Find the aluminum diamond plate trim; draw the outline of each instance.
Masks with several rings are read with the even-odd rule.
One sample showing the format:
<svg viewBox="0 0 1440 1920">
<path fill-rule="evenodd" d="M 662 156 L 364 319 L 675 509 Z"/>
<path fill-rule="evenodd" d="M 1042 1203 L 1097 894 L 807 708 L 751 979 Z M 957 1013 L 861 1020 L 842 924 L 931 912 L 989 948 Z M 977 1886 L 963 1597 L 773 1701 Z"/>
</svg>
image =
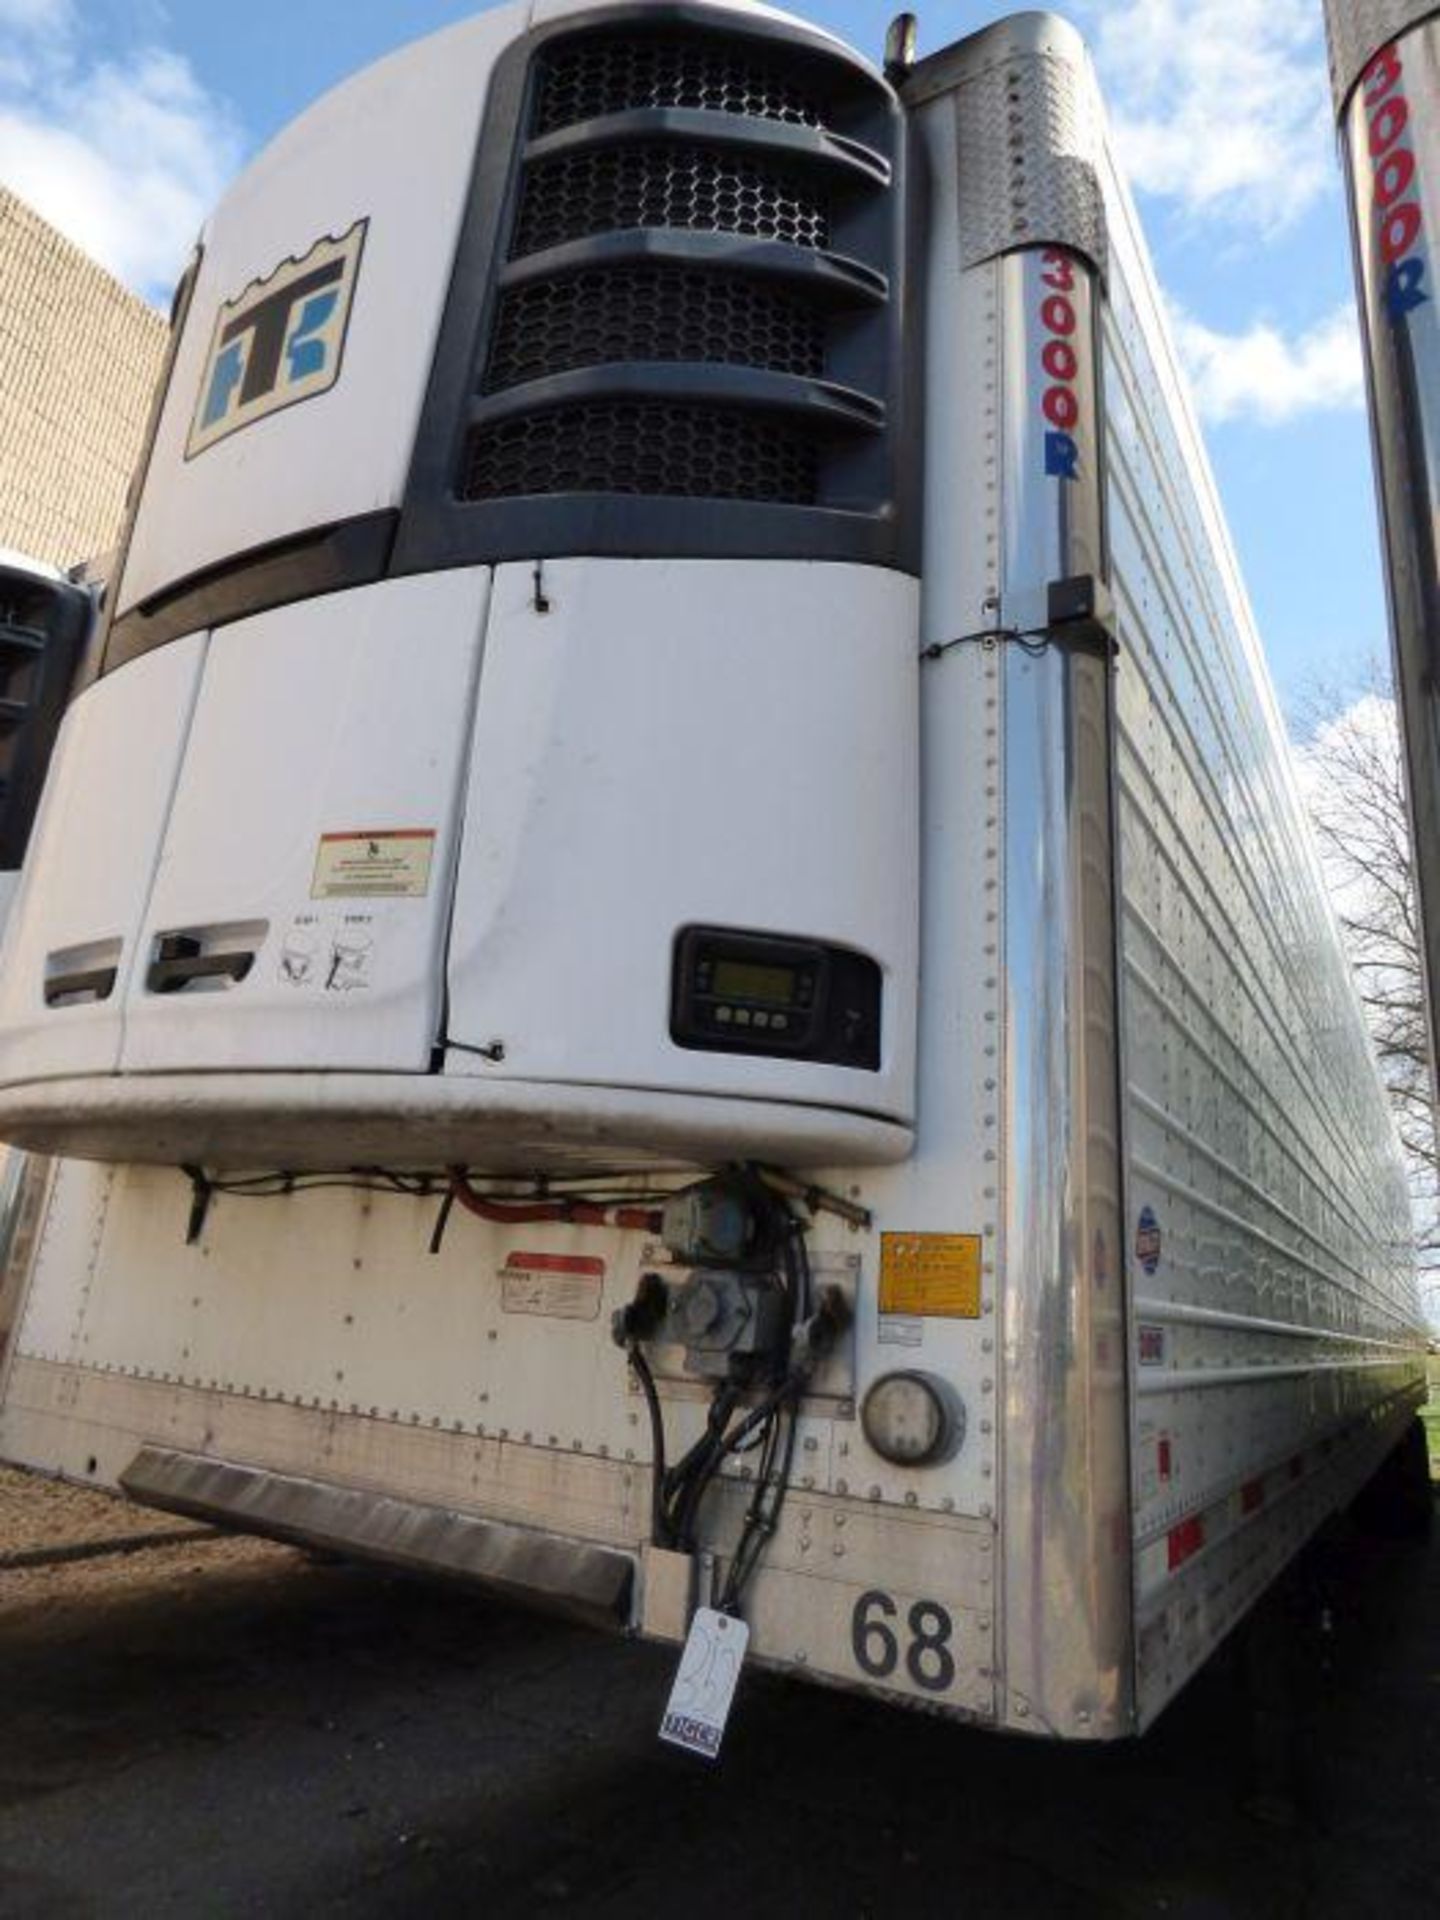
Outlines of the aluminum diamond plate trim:
<svg viewBox="0 0 1440 1920">
<path fill-rule="evenodd" d="M 957 118 L 961 263 L 966 269 L 1005 252 L 1032 245 L 1061 245 L 1080 253 L 1104 275 L 1107 264 L 1106 225 L 1100 167 L 1103 144 L 1102 110 L 1083 41 L 1068 23 L 1050 14 L 1022 14 L 959 43 L 917 67 L 904 89 L 911 105 L 951 93 Z"/>
<path fill-rule="evenodd" d="M 1337 116 L 1341 115 L 1353 87 L 1376 52 L 1391 41 L 1440 11 L 1434 0 L 1325 0 L 1332 78 Z"/>
</svg>

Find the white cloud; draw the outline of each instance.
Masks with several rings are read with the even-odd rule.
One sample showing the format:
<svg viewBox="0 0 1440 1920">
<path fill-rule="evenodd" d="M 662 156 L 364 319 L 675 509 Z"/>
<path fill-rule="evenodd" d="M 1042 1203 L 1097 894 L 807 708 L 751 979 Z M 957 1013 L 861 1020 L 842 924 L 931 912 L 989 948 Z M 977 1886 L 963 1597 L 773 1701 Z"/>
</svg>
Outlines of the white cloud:
<svg viewBox="0 0 1440 1920">
<path fill-rule="evenodd" d="M 1140 190 L 1172 198 L 1188 213 L 1269 234 L 1295 221 L 1333 182 L 1334 164 L 1325 50 L 1318 0 L 1081 0 L 1126 172 Z"/>
<path fill-rule="evenodd" d="M 70 27 L 73 20 L 73 0 L 0 0 L 0 26 L 13 31 L 57 33 Z"/>
<path fill-rule="evenodd" d="M 1308 330 L 1291 337 L 1264 320 L 1234 334 L 1214 330 L 1180 310 L 1171 309 L 1172 327 L 1201 417 L 1214 424 L 1240 419 L 1265 425 L 1281 424 L 1308 413 L 1356 409 L 1364 404 L 1363 368 L 1358 329 L 1353 309 L 1347 304 Z"/>
<path fill-rule="evenodd" d="M 10 30 L 0 62 L 0 180 L 124 281 L 149 298 L 165 302 L 201 223 L 241 158 L 242 137 L 230 109 L 207 93 L 183 57 L 160 47 L 144 47 L 118 60 L 97 60 L 89 53 L 70 0 L 0 0 L 0 25 Z"/>
</svg>

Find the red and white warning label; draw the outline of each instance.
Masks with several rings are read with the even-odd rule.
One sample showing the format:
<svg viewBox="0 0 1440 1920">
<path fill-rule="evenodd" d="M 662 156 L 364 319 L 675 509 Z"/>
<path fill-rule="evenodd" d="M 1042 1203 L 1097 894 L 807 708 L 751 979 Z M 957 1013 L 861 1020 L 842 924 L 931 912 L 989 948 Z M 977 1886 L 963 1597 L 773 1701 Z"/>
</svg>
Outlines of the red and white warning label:
<svg viewBox="0 0 1440 1920">
<path fill-rule="evenodd" d="M 528 1314 L 557 1319 L 595 1320 L 599 1315 L 606 1265 L 599 1257 L 519 1251 L 510 1253 L 500 1273 L 502 1312 L 509 1314 Z"/>
</svg>

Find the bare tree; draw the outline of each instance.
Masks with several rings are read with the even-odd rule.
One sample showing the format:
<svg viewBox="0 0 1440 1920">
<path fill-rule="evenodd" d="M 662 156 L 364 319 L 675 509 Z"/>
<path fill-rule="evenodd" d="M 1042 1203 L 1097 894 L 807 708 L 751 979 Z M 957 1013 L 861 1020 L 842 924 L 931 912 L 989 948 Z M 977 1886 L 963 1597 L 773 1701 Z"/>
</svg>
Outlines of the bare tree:
<svg viewBox="0 0 1440 1920">
<path fill-rule="evenodd" d="M 1376 664 L 1348 699 L 1327 688 L 1314 691 L 1301 703 L 1295 727 L 1300 774 L 1325 873 L 1391 1101 L 1410 1174 L 1418 1246 L 1424 1279 L 1440 1283 L 1440 1149 L 1432 1087 L 1421 946 L 1403 762 L 1393 691 L 1387 670 Z"/>
</svg>

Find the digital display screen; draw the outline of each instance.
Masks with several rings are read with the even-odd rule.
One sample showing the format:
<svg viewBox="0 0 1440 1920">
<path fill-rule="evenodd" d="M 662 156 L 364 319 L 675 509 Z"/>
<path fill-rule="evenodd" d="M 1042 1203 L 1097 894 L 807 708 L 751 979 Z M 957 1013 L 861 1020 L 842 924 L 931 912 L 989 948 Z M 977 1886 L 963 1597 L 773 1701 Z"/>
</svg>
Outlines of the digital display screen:
<svg viewBox="0 0 1440 1920">
<path fill-rule="evenodd" d="M 796 970 L 780 966 L 769 966 L 733 960 L 715 960 L 713 974 L 715 995 L 722 999 L 738 998 L 788 1006 L 794 1003 L 797 980 Z"/>
</svg>

